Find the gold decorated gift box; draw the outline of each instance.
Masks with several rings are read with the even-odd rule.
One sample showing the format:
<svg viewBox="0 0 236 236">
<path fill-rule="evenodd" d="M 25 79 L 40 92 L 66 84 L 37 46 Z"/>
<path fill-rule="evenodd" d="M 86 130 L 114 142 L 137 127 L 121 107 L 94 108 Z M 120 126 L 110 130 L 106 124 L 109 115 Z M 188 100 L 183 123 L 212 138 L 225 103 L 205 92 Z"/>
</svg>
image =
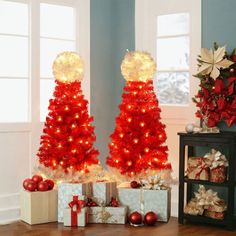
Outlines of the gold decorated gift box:
<svg viewBox="0 0 236 236">
<path fill-rule="evenodd" d="M 89 223 L 99 223 L 118 224 L 125 224 L 127 221 L 127 207 L 125 206 L 121 206 L 119 207 L 91 207 L 88 209 L 89 217 Z"/>
<path fill-rule="evenodd" d="M 209 180 L 209 165 L 206 159 L 207 158 L 199 157 L 189 157 L 187 164 L 187 176 L 189 179 L 204 180 Z"/>
<path fill-rule="evenodd" d="M 72 198 L 72 196 L 79 196 L 80 200 L 85 200 L 87 196 L 88 197 L 91 197 L 92 189 L 91 183 L 60 183 L 58 187 L 58 222 L 63 222 L 63 215 L 64 209 L 68 207 L 68 205 Z"/>
<path fill-rule="evenodd" d="M 135 211 L 142 212 L 140 213 L 145 214 L 150 211 L 151 211 L 155 212 L 158 216 L 158 221 L 167 222 L 168 222 L 170 215 L 171 188 L 168 188 L 160 190 L 136 189 L 130 188 L 118 188 L 118 199 L 121 205 L 124 205 L 128 206 L 128 214 L 129 214 Z"/>
<path fill-rule="evenodd" d="M 105 205 L 108 205 L 112 197 L 116 198 L 117 196 L 117 183 L 115 182 L 107 182 L 103 181 L 105 182 L 94 182 L 92 185 L 92 194 L 93 198 L 97 200 L 99 202 Z"/>
<path fill-rule="evenodd" d="M 21 210 L 20 212 L 21 216 L 21 220 L 31 225 L 52 222 L 56 222 L 57 220 L 57 192 L 56 190 L 52 190 L 43 192 L 35 191 L 37 192 L 31 192 L 23 190 L 20 193 L 20 206 Z"/>
</svg>

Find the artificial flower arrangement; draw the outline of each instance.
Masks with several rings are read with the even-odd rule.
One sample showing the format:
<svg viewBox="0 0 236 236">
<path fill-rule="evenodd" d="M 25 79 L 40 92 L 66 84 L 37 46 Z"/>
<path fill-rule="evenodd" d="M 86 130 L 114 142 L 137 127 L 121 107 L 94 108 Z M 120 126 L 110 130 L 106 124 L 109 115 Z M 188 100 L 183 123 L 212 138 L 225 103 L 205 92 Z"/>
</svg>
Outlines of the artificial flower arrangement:
<svg viewBox="0 0 236 236">
<path fill-rule="evenodd" d="M 213 127 L 223 121 L 229 126 L 236 124 L 236 92 L 235 88 L 236 82 L 236 59 L 235 48 L 231 54 L 227 54 L 225 46 L 220 48 L 215 42 L 213 49 L 201 48 L 201 54 L 198 59 L 199 67 L 198 74 L 194 76 L 200 79 L 200 88 L 197 93 L 193 99 L 198 109 L 196 113 L 197 117 L 201 118 L 207 127 Z"/>
</svg>

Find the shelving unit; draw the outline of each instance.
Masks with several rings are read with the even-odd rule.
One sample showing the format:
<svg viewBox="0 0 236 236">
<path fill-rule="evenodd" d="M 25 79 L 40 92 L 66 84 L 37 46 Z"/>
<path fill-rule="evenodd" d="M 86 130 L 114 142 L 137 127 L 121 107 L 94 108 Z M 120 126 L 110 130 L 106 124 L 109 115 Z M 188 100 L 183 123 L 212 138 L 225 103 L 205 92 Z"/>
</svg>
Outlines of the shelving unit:
<svg viewBox="0 0 236 236">
<path fill-rule="evenodd" d="M 193 222 L 206 223 L 220 225 L 225 226 L 229 231 L 234 229 L 235 216 L 234 215 L 234 204 L 235 206 L 234 198 L 236 182 L 235 183 L 236 145 L 236 132 L 222 132 L 217 134 L 209 133 L 206 134 L 196 133 L 191 134 L 187 133 L 178 133 L 180 142 L 179 143 L 180 147 L 179 156 L 179 219 L 178 217 L 179 223 L 183 224 L 187 220 Z M 228 150 L 228 154 L 226 157 L 229 163 L 228 172 L 228 178 L 226 182 L 222 183 L 216 183 L 208 181 L 202 180 L 197 180 L 189 179 L 185 175 L 185 166 L 187 158 L 191 156 L 196 156 L 196 147 L 208 147 L 209 151 L 213 148 L 217 150 L 221 148 Z M 184 214 L 184 204 L 189 201 L 192 197 L 194 184 L 200 184 L 204 185 L 221 187 L 227 189 L 227 209 L 226 214 L 224 220 L 219 220 L 213 219 L 203 216 L 196 216 Z M 185 197 L 185 189 L 186 191 L 186 200 Z"/>
</svg>

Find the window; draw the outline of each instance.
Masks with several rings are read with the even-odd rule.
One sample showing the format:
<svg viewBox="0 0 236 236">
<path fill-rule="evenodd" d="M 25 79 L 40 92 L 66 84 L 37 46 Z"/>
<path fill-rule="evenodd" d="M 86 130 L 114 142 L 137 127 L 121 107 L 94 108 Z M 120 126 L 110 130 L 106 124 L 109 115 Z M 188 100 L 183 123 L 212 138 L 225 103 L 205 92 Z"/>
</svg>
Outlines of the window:
<svg viewBox="0 0 236 236">
<path fill-rule="evenodd" d="M 54 60 L 58 54 L 64 51 L 78 51 L 85 62 L 87 70 L 89 69 L 89 43 L 87 42 L 89 37 L 89 1 L 85 0 L 41 0 L 37 1 L 23 0 L 0 0 L 0 100 L 0 106 L 1 110 L 0 123 L 14 123 L 18 124 L 22 123 L 39 122 L 43 122 L 48 112 L 49 99 L 52 97 L 55 85 L 54 78 L 52 71 L 52 65 Z M 87 87 L 89 84 L 89 72 L 86 72 L 86 85 L 83 85 L 85 92 L 90 91 Z M 79 22 L 82 27 L 78 27 Z"/>
<path fill-rule="evenodd" d="M 76 47 L 75 34 L 76 25 L 75 24 L 75 12 L 73 7 L 55 5 L 42 3 L 40 6 L 40 121 L 44 121 L 46 116 L 48 112 L 48 108 L 49 100 L 52 96 L 55 84 L 52 72 L 52 65 L 55 58 L 60 52 L 65 51 L 75 51 Z"/>
<path fill-rule="evenodd" d="M 173 14 L 157 16 L 157 30 L 156 53 L 158 60 L 158 71 L 157 78 L 155 81 L 157 88 L 158 92 L 158 96 L 160 104 L 165 105 L 187 105 L 189 102 L 189 51 L 190 47 L 189 38 L 189 13 L 180 13 L 176 14 Z"/>
<path fill-rule="evenodd" d="M 29 35 L 29 9 L 27 4 L 18 2 L 0 1 L 0 73 L 0 105 L 1 109 L 0 122 L 27 122 L 30 120 L 29 113 L 30 106 L 29 105 Z"/>
</svg>

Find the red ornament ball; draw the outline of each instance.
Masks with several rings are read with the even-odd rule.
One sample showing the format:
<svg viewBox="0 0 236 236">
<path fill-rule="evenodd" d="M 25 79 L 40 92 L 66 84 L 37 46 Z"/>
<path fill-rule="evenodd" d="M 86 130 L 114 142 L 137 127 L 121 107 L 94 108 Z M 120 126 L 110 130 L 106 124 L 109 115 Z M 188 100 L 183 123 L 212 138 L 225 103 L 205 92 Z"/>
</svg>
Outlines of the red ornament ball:
<svg viewBox="0 0 236 236">
<path fill-rule="evenodd" d="M 42 181 L 43 181 L 43 180 L 42 176 L 38 175 L 34 175 L 32 178 L 33 181 L 37 183 L 35 184 L 37 184 Z"/>
<path fill-rule="evenodd" d="M 147 212 L 144 217 L 144 220 L 145 224 L 150 225 L 148 226 L 153 226 L 156 222 L 158 218 L 156 213 L 155 213 L 151 211 L 149 212 Z"/>
<path fill-rule="evenodd" d="M 43 182 L 46 182 L 48 185 L 48 190 L 52 190 L 54 187 L 54 181 L 50 179 L 47 179 Z"/>
<path fill-rule="evenodd" d="M 23 187 L 26 191 L 27 189 L 27 188 L 29 181 L 33 181 L 29 178 L 28 178 L 24 180 L 23 183 Z"/>
<path fill-rule="evenodd" d="M 129 216 L 129 222 L 133 224 L 137 224 L 137 225 L 142 223 L 142 216 L 139 212 L 135 211 L 136 212 L 132 212 Z"/>
<path fill-rule="evenodd" d="M 130 187 L 133 188 L 139 188 L 140 186 L 138 182 L 137 181 L 133 181 L 130 183 Z"/>
<path fill-rule="evenodd" d="M 27 189 L 25 189 L 31 192 L 38 190 L 37 189 L 37 184 L 32 180 L 28 180 Z"/>
<path fill-rule="evenodd" d="M 47 191 L 48 189 L 48 185 L 45 181 L 41 181 L 38 185 L 38 191 Z"/>
</svg>

